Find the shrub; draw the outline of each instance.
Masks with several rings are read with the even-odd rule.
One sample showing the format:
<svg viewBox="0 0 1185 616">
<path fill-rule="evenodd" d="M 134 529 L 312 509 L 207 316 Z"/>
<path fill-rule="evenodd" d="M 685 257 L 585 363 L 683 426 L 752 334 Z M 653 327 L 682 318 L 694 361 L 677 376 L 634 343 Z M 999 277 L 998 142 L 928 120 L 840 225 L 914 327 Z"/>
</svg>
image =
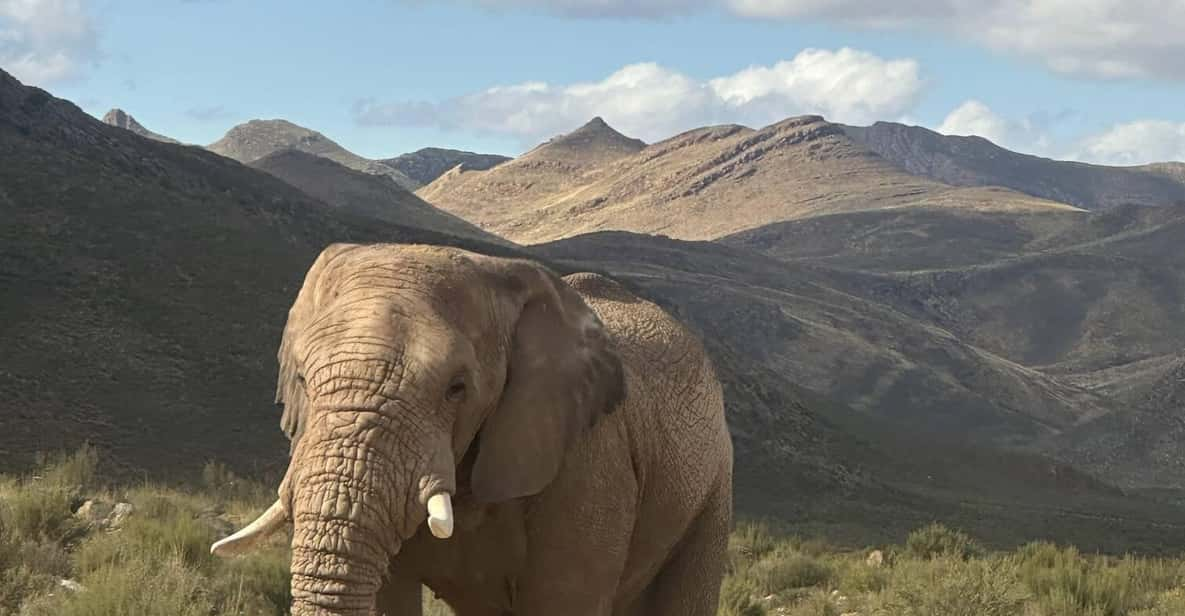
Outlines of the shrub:
<svg viewBox="0 0 1185 616">
<path fill-rule="evenodd" d="M 208 555 L 209 546 L 215 538 L 212 529 L 203 525 L 192 517 L 179 512 L 165 517 L 150 517 L 143 515 L 132 515 L 119 533 L 97 535 L 81 545 L 76 555 L 76 561 L 82 572 L 96 571 L 106 566 L 115 566 L 136 561 L 155 563 L 174 558 L 188 566 L 199 568 L 208 566 L 214 562 Z"/>
<path fill-rule="evenodd" d="M 168 559 L 161 563 L 136 562 L 106 565 L 83 578 L 84 591 L 73 593 L 58 593 L 53 597 L 30 604 L 25 611 L 29 616 L 123 616 L 133 614 L 140 616 L 206 616 L 215 613 L 210 599 L 201 589 L 202 577 L 196 574 L 179 559 Z"/>
<path fill-rule="evenodd" d="M 787 616 L 840 616 L 845 613 L 844 608 L 838 605 L 833 597 L 822 591 L 818 591 L 811 594 L 791 607 L 778 608 L 777 614 Z"/>
<path fill-rule="evenodd" d="M 906 542 L 906 550 L 913 557 L 925 559 L 929 559 L 941 556 L 967 559 L 983 554 L 983 549 L 971 538 L 963 532 L 950 529 L 940 523 L 933 523 L 910 533 Z"/>
<path fill-rule="evenodd" d="M 208 494 L 212 495 L 224 501 L 269 502 L 276 497 L 274 493 L 269 493 L 267 488 L 260 483 L 244 479 L 233 472 L 226 465 L 216 461 L 208 461 L 202 468 L 202 481 Z"/>
<path fill-rule="evenodd" d="M 1017 616 L 1027 597 L 1011 566 L 999 560 L 978 560 L 966 561 L 959 557 L 938 556 L 929 561 L 917 560 L 901 563 L 894 568 L 894 578 L 886 592 L 878 596 L 872 613 L 882 616 Z"/>
<path fill-rule="evenodd" d="M 1162 594 L 1158 596 L 1150 607 L 1132 612 L 1131 616 L 1179 616 L 1185 613 L 1185 590 L 1177 589 Z"/>
<path fill-rule="evenodd" d="M 860 593 L 878 592 L 882 590 L 889 584 L 890 576 L 890 571 L 887 566 L 877 567 L 870 566 L 862 560 L 855 560 L 843 561 L 841 565 L 836 571 L 837 586 L 844 592 L 853 594 Z"/>
<path fill-rule="evenodd" d="M 751 580 L 730 576 L 723 581 L 721 586 L 718 616 L 765 616 L 766 611 L 762 605 L 758 603 L 755 596 L 759 590 Z"/>
<path fill-rule="evenodd" d="M 730 560 L 734 563 L 747 563 L 756 561 L 773 551 L 777 544 L 774 535 L 766 523 L 754 522 L 746 522 L 738 524 L 729 541 L 729 548 Z"/>
<path fill-rule="evenodd" d="M 756 582 L 758 591 L 764 595 L 775 594 L 786 590 L 810 587 L 823 585 L 832 578 L 833 572 L 828 565 L 816 557 L 794 552 L 773 555 L 755 564 L 747 575 Z"/>
<path fill-rule="evenodd" d="M 286 613 L 291 601 L 289 578 L 289 566 L 287 553 L 279 550 L 270 550 L 227 561 L 211 582 L 211 594 L 217 601 L 217 614 L 264 615 L 277 615 Z"/>
<path fill-rule="evenodd" d="M 47 485 L 64 488 L 77 492 L 94 489 L 99 459 L 97 449 L 88 443 L 84 443 L 78 450 L 70 454 L 38 455 L 38 470 L 36 474 L 41 482 Z"/>
<path fill-rule="evenodd" d="M 1062 614 L 1086 614 L 1102 616 L 1122 616 L 1132 611 L 1152 605 L 1154 595 L 1158 590 L 1178 586 L 1185 582 L 1185 570 L 1180 562 L 1157 559 L 1090 557 L 1084 556 L 1074 547 L 1061 548 L 1049 543 L 1037 542 L 1019 548 L 1013 557 L 1021 580 L 1037 596 L 1037 603 L 1045 615 L 1058 616 Z"/>
</svg>

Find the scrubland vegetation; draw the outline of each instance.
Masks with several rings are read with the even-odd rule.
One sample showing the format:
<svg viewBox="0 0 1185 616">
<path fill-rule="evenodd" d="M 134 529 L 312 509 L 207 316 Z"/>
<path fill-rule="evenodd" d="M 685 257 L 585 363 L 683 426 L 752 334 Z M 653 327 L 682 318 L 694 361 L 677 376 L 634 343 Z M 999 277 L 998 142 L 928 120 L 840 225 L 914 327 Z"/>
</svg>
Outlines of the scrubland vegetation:
<svg viewBox="0 0 1185 616">
<path fill-rule="evenodd" d="M 224 560 L 208 555 L 209 544 L 262 511 L 274 497 L 269 488 L 240 479 L 215 462 L 205 465 L 202 486 L 180 489 L 148 484 L 116 488 L 100 484 L 95 451 L 87 447 L 74 454 L 46 459 L 30 475 L 0 478 L 0 616 L 203 616 L 219 614 L 250 616 L 283 615 L 288 604 L 287 550 L 283 536 L 250 556 Z M 763 523 L 741 522 L 729 545 L 729 573 L 722 585 L 720 616 L 1165 616 L 1185 614 L 1185 559 L 1092 555 L 1049 543 L 1033 543 L 1008 551 L 990 551 L 963 533 L 935 524 L 914 531 L 902 544 L 855 550 L 839 549 L 817 540 L 781 535 Z M 449 613 L 426 594 L 425 613 L 434 616 Z M 109 511 L 114 503 L 130 503 L 131 511 L 118 520 Z"/>
<path fill-rule="evenodd" d="M 723 583 L 720 615 L 732 616 L 786 615 L 791 616 L 1163 616 L 1185 613 L 1185 560 L 1083 554 L 1074 548 L 1037 541 L 1006 552 L 990 552 L 963 533 L 935 523 L 912 532 L 903 545 L 886 546 L 878 550 L 844 551 L 814 541 L 773 535 L 763 524 L 741 524 L 730 541 L 730 574 Z"/>
</svg>

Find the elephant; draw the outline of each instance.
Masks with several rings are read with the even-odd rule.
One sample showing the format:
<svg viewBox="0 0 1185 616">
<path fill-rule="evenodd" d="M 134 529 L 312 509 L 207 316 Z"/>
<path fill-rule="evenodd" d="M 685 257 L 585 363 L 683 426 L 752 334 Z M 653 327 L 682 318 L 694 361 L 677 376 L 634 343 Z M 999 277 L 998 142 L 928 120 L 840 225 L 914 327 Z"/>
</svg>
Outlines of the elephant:
<svg viewBox="0 0 1185 616">
<path fill-rule="evenodd" d="M 276 403 L 284 405 L 280 425 L 290 439 L 289 461 L 274 504 L 253 522 L 210 548 L 220 557 L 243 553 L 290 523 L 292 615 L 419 615 L 425 586 L 461 616 L 613 615 L 706 616 L 716 613 L 732 519 L 732 444 L 725 419 L 722 387 L 700 339 L 660 307 L 605 276 L 585 272 L 562 277 L 533 259 L 489 256 L 457 248 L 427 245 L 334 243 L 325 248 L 310 267 L 290 309 L 280 342 Z"/>
</svg>

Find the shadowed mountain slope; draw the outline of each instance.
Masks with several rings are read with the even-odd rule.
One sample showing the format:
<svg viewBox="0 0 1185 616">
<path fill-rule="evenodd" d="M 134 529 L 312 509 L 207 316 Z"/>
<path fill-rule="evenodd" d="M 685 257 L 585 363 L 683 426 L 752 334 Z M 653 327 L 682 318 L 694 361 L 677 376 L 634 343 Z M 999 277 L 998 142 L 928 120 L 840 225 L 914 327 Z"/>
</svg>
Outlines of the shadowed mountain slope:
<svg viewBox="0 0 1185 616">
<path fill-rule="evenodd" d="M 1185 441 L 1185 354 L 1177 354 L 1144 362 L 1149 365 L 1140 376 L 1140 387 L 1123 390 L 1128 406 L 1124 412 L 1102 417 L 1053 440 L 1052 448 L 1061 457 L 1088 471 L 1111 477 L 1120 483 L 1148 489 L 1155 493 L 1166 492 L 1179 502 L 1185 502 L 1185 456 L 1181 456 L 1181 443 Z M 1133 380 L 1131 375 L 1124 375 L 1128 381 Z"/>
<path fill-rule="evenodd" d="M 121 109 L 113 108 L 103 116 L 102 121 L 107 124 L 128 130 L 141 136 L 163 142 L 176 144 L 181 143 L 176 140 L 154 132 L 149 130 L 135 120 L 132 116 Z"/>
<path fill-rule="evenodd" d="M 232 128 L 219 140 L 206 147 L 211 151 L 247 164 L 279 151 L 293 149 L 329 159 L 353 170 L 388 178 L 407 190 L 414 190 L 419 184 L 396 169 L 377 161 L 367 159 L 347 150 L 339 144 L 320 133 L 281 119 L 267 120 L 252 120 Z"/>
<path fill-rule="evenodd" d="M 511 254 L 504 247 L 356 215 L 328 206 L 267 174 L 197 148 L 154 142 L 95 120 L 73 105 L 0 73 L 0 315 L 0 401 L 0 465 L 27 464 L 35 451 L 74 447 L 86 438 L 100 445 L 110 460 L 164 477 L 174 473 L 195 473 L 207 458 L 223 459 L 243 472 L 283 466 L 285 448 L 274 403 L 275 354 L 284 317 L 310 263 L 324 246 L 335 241 L 411 241 L 456 244 L 494 254 Z"/>
<path fill-rule="evenodd" d="M 842 287 L 953 332 L 962 340 L 1020 363 L 1058 374 L 1092 372 L 1178 352 L 1185 342 L 1185 250 L 1185 208 L 1143 208 L 1129 207 L 1091 214 L 1025 246 L 1013 255 L 977 265 L 945 267 L 882 274 L 848 273 Z"/>
<path fill-rule="evenodd" d="M 755 250 L 785 261 L 811 263 L 846 269 L 874 271 L 897 271 L 969 266 L 1009 258 L 1027 251 L 1050 238 L 1078 227 L 1087 217 L 1086 212 L 1060 209 L 1015 212 L 975 211 L 937 207 L 906 207 L 832 214 L 776 223 L 739 232 L 720 239 L 723 243 Z"/>
<path fill-rule="evenodd" d="M 857 142 L 912 173 L 955 186 L 1002 186 L 1024 193 L 1093 210 L 1123 205 L 1167 205 L 1185 202 L 1185 175 L 1180 171 L 1185 165 L 1171 163 L 1138 167 L 1112 167 L 1049 159 L 1013 152 L 1000 147 L 981 137 L 946 136 L 922 127 L 885 122 L 878 122 L 868 127 L 842 126 L 845 133 Z"/>
<path fill-rule="evenodd" d="M 603 232 L 536 246 L 534 250 L 548 258 L 587 264 L 634 279 L 654 295 L 679 304 L 681 313 L 713 340 L 732 340 L 751 362 L 758 363 L 792 383 L 853 408 L 912 425 L 919 432 L 938 434 L 972 433 L 1001 442 L 1030 441 L 1108 412 L 1101 398 L 962 341 L 931 324 L 839 288 L 848 281 L 827 270 L 795 267 L 751 253 L 705 242 L 689 242 L 617 232 Z"/>
<path fill-rule="evenodd" d="M 833 213 L 912 206 L 925 206 L 968 211 L 1060 211 L 1071 207 L 996 188 L 955 188 L 909 174 L 852 141 L 841 128 L 815 115 L 789 119 L 757 131 L 739 126 L 717 126 L 691 131 L 631 153 L 631 147 L 611 149 L 613 156 L 600 156 L 603 141 L 624 139 L 604 125 L 591 132 L 587 126 L 557 141 L 549 142 L 518 159 L 485 172 L 450 172 L 417 192 L 428 201 L 510 239 L 522 242 L 540 242 L 597 230 L 623 230 L 663 234 L 682 239 L 712 239 L 773 223 Z M 576 139 L 578 135 L 590 132 L 601 139 Z"/>
<path fill-rule="evenodd" d="M 498 244 L 511 244 L 496 236 L 488 233 L 459 218 L 435 208 L 412 193 L 381 177 L 349 169 L 329 159 L 297 150 L 282 150 L 251 162 L 249 166 L 265 171 L 310 195 L 332 206 L 390 222 Z"/>
<path fill-rule="evenodd" d="M 705 242 L 690 242 L 619 232 L 601 232 L 534 246 L 531 250 L 556 262 L 605 270 L 644 295 L 653 298 L 700 333 L 724 383 L 730 424 L 737 453 L 737 499 L 742 511 L 773 514 L 799 528 L 862 541 L 934 519 L 948 519 L 1004 542 L 1059 535 L 1102 549 L 1132 541 L 1152 548 L 1161 539 L 1176 510 L 1128 495 L 1064 463 L 1036 453 L 1024 453 L 1000 445 L 1034 445 L 1076 429 L 1107 412 L 1101 398 L 965 344 L 937 328 L 829 287 L 831 272 L 787 265 L 751 252 Z"/>
</svg>

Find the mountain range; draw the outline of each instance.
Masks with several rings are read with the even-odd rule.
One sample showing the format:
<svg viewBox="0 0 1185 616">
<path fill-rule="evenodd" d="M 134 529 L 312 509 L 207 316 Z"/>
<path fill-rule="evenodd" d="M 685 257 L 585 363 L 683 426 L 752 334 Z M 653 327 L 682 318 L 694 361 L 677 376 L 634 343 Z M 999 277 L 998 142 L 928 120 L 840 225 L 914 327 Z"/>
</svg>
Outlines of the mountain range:
<svg viewBox="0 0 1185 616">
<path fill-rule="evenodd" d="M 528 243 L 552 240 L 597 230 L 618 229 L 661 234 L 681 239 L 713 239 L 774 223 L 829 214 L 898 207 L 931 207 L 945 210 L 1046 212 L 1074 210 L 1071 206 L 996 187 L 954 187 L 909 173 L 849 139 L 840 127 L 815 115 L 789 119 L 758 130 L 737 126 L 719 126 L 693 130 L 648 146 L 623 136 L 597 119 L 571 134 L 541 145 L 513 161 L 486 171 L 452 170 L 417 192 L 425 199 L 508 239 Z"/>
<path fill-rule="evenodd" d="M 205 458 L 219 458 L 248 473 L 280 470 L 284 451 L 271 402 L 278 331 L 300 278 L 319 248 L 332 241 L 420 241 L 539 258 L 560 271 L 600 270 L 667 308 L 702 335 L 722 378 L 737 455 L 738 512 L 778 517 L 862 540 L 942 517 L 1010 542 L 1053 535 L 1098 549 L 1166 548 L 1180 532 L 1185 471 L 1173 450 L 1182 420 L 1185 213 L 1172 188 L 1185 180 L 1172 164 L 1128 170 L 1073 164 L 1075 172 L 1137 179 L 1064 182 L 1082 198 L 1064 198 L 1041 179 L 1052 162 L 1009 153 L 1021 167 L 982 185 L 909 168 L 910 160 L 949 158 L 947 165 L 988 176 L 977 153 L 930 143 L 922 128 L 902 131 L 909 160 L 875 150 L 868 137 L 817 116 L 794 117 L 764 128 L 708 126 L 650 145 L 623 135 L 599 118 L 509 161 L 456 163 L 412 194 L 386 174 L 369 173 L 322 135 L 286 123 L 256 124 L 218 142 L 246 165 L 203 149 L 160 142 L 96 121 L 71 104 L 0 73 L 0 334 L 0 389 L 6 430 L 0 432 L 0 465 L 25 464 L 34 451 L 97 441 L 110 461 L 130 471 L 191 474 Z M 1149 187 L 1137 203 L 1121 198 L 1127 181 Z"/>
<path fill-rule="evenodd" d="M 461 150 L 429 147 L 387 159 L 377 160 L 367 159 L 351 152 L 321 133 L 284 120 L 252 120 L 231 128 L 222 138 L 205 148 L 248 165 L 276 153 L 288 150 L 295 150 L 330 160 L 352 170 L 387 178 L 406 190 L 413 190 L 429 183 L 437 177 L 459 165 L 471 170 L 487 170 L 510 159 L 505 156 L 475 153 Z M 102 118 L 104 122 L 156 140 L 177 143 L 174 139 L 149 131 L 122 109 L 112 109 Z"/>
<path fill-rule="evenodd" d="M 1185 162 L 1135 167 L 1109 167 L 1049 159 L 1008 151 L 981 137 L 946 136 L 924 128 L 885 122 L 879 122 L 867 127 L 843 126 L 843 131 L 856 142 L 910 172 L 955 186 L 1003 186 L 1028 194 L 1092 210 L 1123 205 L 1160 205 L 1185 202 Z"/>
</svg>

